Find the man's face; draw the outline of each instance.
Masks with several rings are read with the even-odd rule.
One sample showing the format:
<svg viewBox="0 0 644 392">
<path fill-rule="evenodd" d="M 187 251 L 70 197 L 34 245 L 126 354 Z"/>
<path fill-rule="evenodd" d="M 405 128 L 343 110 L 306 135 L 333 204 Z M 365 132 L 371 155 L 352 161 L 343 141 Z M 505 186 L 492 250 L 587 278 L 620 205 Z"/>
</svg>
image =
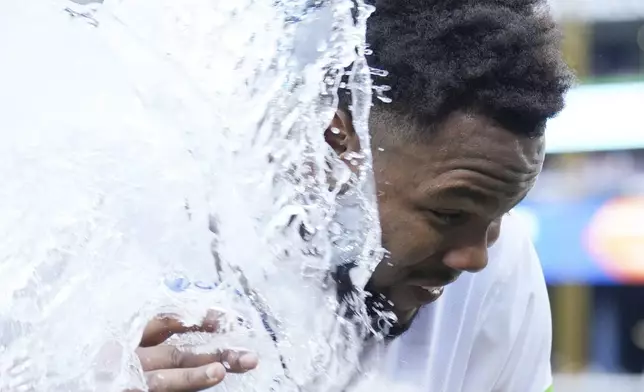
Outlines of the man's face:
<svg viewBox="0 0 644 392">
<path fill-rule="evenodd" d="M 386 135 L 396 135 L 396 130 L 387 130 L 383 124 L 372 124 L 374 169 L 377 186 L 383 245 L 390 253 L 376 268 L 369 285 L 371 290 L 384 294 L 392 302 L 399 317 L 411 314 L 421 306 L 437 299 L 444 286 L 454 281 L 463 272 L 478 272 L 488 263 L 487 249 L 499 238 L 500 224 L 503 216 L 526 196 L 541 169 L 544 156 L 544 138 L 528 138 L 517 136 L 483 116 L 456 113 L 429 135 L 412 142 Z"/>
</svg>

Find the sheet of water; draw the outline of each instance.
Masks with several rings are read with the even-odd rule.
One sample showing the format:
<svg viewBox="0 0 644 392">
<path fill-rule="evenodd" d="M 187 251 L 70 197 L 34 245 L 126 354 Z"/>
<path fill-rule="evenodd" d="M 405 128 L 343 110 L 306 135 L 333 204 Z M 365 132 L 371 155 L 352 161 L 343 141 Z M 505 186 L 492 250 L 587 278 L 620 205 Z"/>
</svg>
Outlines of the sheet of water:
<svg viewBox="0 0 644 392">
<path fill-rule="evenodd" d="M 354 261 L 349 274 L 354 285 L 361 288 L 380 257 L 379 232 L 368 151 L 354 158 L 361 174 L 354 177 L 326 146 L 322 132 L 332 117 L 344 68 L 355 61 L 348 86 L 353 90 L 353 121 L 365 147 L 369 145 L 366 123 L 371 95 L 369 71 L 363 57 L 365 19 L 371 11 L 361 1 L 339 0 L 107 0 L 102 4 L 81 5 L 60 0 L 1 0 L 0 5 L 0 179 L 0 391 L 120 391 L 127 386 L 145 387 L 134 351 L 146 321 L 160 312 L 177 313 L 189 323 L 198 321 L 210 307 L 225 309 L 231 321 L 242 315 L 246 323 L 218 336 L 193 335 L 174 343 L 196 351 L 243 345 L 260 352 L 261 368 L 242 377 L 231 376 L 218 389 L 236 391 L 338 391 L 355 374 L 367 323 L 354 321 L 365 319 L 364 294 L 359 290 L 345 302 L 338 302 L 333 271 Z M 342 317 L 348 306 L 356 316 L 351 322 Z"/>
</svg>

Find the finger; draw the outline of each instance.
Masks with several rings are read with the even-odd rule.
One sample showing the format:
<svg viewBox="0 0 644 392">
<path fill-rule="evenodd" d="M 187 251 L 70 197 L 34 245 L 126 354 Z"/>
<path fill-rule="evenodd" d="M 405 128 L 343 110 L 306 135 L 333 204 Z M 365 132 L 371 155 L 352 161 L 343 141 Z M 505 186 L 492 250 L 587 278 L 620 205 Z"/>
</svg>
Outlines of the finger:
<svg viewBox="0 0 644 392">
<path fill-rule="evenodd" d="M 148 387 L 150 392 L 187 392 L 200 391 L 219 384 L 224 378 L 227 372 L 221 363 L 215 363 L 196 368 L 184 369 L 172 369 L 158 370 L 151 372 L 145 374 Z"/>
<path fill-rule="evenodd" d="M 153 347 L 140 347 L 136 351 L 144 371 L 151 371 L 163 369 L 182 368 L 193 368 L 220 361 L 220 354 L 196 354 L 181 350 L 176 347 L 168 345 L 160 345 Z"/>
<path fill-rule="evenodd" d="M 229 373 L 243 373 L 256 368 L 258 364 L 258 358 L 256 354 L 248 351 L 232 350 L 224 350 L 219 353 L 220 357 L 219 361 L 223 364 Z"/>
<path fill-rule="evenodd" d="M 191 332 L 216 332 L 220 323 L 223 313 L 216 311 L 209 311 L 203 321 L 200 325 L 187 326 L 175 315 L 160 315 L 148 323 L 144 330 L 140 346 L 145 347 L 154 346 L 162 343 L 175 334 Z"/>
<path fill-rule="evenodd" d="M 253 369 L 257 366 L 258 362 L 257 355 L 246 351 L 224 350 L 209 354 L 198 354 L 180 350 L 176 347 L 168 345 L 161 345 L 153 347 L 142 347 L 137 349 L 136 352 L 139 357 L 142 367 L 144 371 L 151 371 L 163 369 L 186 368 L 193 368 L 213 363 L 222 363 L 228 371 L 234 373 L 243 373 Z"/>
</svg>

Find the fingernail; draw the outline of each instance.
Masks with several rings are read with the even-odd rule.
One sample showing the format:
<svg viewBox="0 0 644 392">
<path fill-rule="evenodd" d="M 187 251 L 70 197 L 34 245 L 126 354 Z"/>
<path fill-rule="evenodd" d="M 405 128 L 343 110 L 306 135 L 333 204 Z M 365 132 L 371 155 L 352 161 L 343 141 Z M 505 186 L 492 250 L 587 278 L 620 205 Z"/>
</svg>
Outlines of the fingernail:
<svg viewBox="0 0 644 392">
<path fill-rule="evenodd" d="M 211 365 L 206 368 L 206 374 L 208 378 L 208 379 L 216 381 L 223 379 L 223 378 L 225 374 L 225 370 L 221 364 L 217 363 Z"/>
<path fill-rule="evenodd" d="M 258 364 L 258 357 L 256 354 L 252 353 L 246 353 L 241 355 L 239 359 L 239 364 L 243 369 L 248 370 L 254 369 Z"/>
</svg>

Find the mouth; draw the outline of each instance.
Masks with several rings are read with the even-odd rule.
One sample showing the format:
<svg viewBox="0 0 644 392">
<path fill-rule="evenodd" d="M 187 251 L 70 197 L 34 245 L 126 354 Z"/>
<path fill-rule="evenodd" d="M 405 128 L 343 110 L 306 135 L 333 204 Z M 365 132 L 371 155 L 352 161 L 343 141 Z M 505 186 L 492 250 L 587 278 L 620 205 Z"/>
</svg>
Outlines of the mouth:
<svg viewBox="0 0 644 392">
<path fill-rule="evenodd" d="M 446 286 L 454 282 L 458 278 L 458 274 L 453 274 L 449 276 L 426 278 L 413 278 L 404 283 L 406 284 L 412 295 L 418 303 L 427 304 L 436 301 L 443 293 Z"/>
<path fill-rule="evenodd" d="M 413 286 L 417 286 L 426 289 L 431 290 L 444 287 L 456 281 L 460 274 L 451 274 L 451 275 L 438 278 L 439 277 L 425 278 L 413 278 L 413 277 L 405 282 L 408 285 Z"/>
<path fill-rule="evenodd" d="M 436 295 L 440 295 L 444 289 L 445 288 L 441 286 L 439 287 L 421 286 L 420 286 L 422 289 L 432 294 Z"/>
<path fill-rule="evenodd" d="M 443 294 L 444 288 L 443 286 L 427 286 L 409 285 L 408 289 L 413 297 L 413 302 L 416 302 L 418 304 L 423 305 L 431 303 L 437 300 Z"/>
<path fill-rule="evenodd" d="M 433 302 L 439 299 L 442 295 L 446 286 L 454 282 L 461 274 L 457 271 L 438 271 L 430 273 L 426 272 L 416 272 L 408 275 L 406 279 L 401 279 L 395 284 L 384 286 L 380 286 L 374 285 L 374 281 L 371 279 L 365 288 L 368 292 L 377 293 L 388 301 L 390 305 L 399 312 L 405 312 Z"/>
</svg>

